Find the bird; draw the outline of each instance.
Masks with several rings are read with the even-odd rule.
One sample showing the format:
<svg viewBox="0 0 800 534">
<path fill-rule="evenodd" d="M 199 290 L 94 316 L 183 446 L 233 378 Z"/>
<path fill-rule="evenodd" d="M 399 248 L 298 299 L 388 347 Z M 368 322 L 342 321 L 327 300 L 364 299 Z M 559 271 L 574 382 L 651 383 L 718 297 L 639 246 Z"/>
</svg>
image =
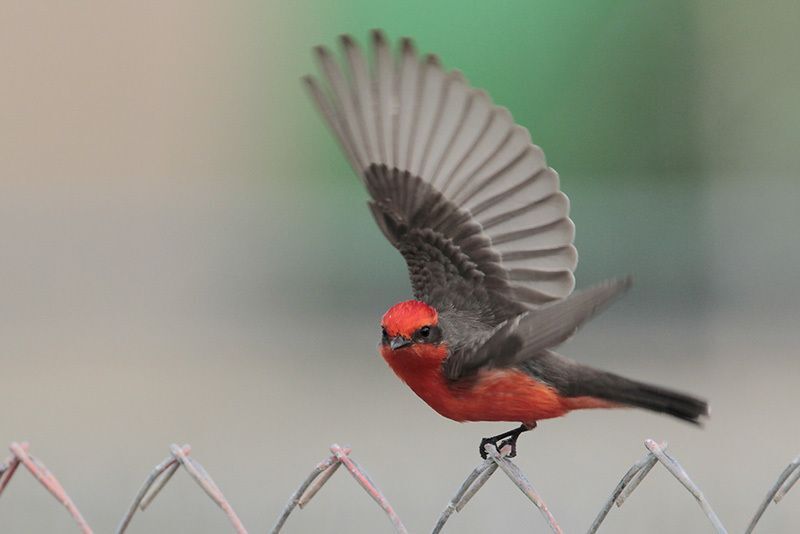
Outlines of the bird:
<svg viewBox="0 0 800 534">
<path fill-rule="evenodd" d="M 351 35 L 340 36 L 341 61 L 324 45 L 312 49 L 322 76 L 301 78 L 311 99 L 369 194 L 368 208 L 381 232 L 407 263 L 414 298 L 392 306 L 382 317 L 379 351 L 394 373 L 436 412 L 457 422 L 488 421 L 520 423 L 512 430 L 480 440 L 479 453 L 485 460 L 490 446 L 510 457 L 516 456 L 518 436 L 536 427 L 538 421 L 559 417 L 578 409 L 638 407 L 697 424 L 710 412 L 706 400 L 659 386 L 636 381 L 574 361 L 554 351 L 585 323 L 631 286 L 631 277 L 611 279 L 575 292 L 576 251 L 568 197 L 560 190 L 559 176 L 546 162 L 542 149 L 534 144 L 527 129 L 515 123 L 508 109 L 495 105 L 486 92 L 472 87 L 459 70 L 446 71 L 435 54 L 419 55 L 411 38 L 402 38 L 394 48 L 382 30 L 370 31 L 371 62 Z"/>
</svg>

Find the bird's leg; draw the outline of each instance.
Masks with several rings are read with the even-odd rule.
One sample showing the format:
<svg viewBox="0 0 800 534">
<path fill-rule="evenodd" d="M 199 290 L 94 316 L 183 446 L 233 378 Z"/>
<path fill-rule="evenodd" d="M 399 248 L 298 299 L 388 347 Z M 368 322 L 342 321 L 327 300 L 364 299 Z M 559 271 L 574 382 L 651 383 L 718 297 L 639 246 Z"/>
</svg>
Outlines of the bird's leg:
<svg viewBox="0 0 800 534">
<path fill-rule="evenodd" d="M 483 459 L 487 459 L 487 454 L 485 450 L 485 445 L 490 444 L 496 448 L 499 452 L 505 445 L 511 445 L 511 451 L 507 456 L 512 458 L 516 456 L 516 443 L 518 438 L 521 433 L 531 430 L 536 427 L 536 422 L 522 424 L 518 427 L 509 431 L 490 437 L 482 439 L 479 448 L 480 454 Z"/>
<path fill-rule="evenodd" d="M 521 433 L 529 431 L 536 427 L 536 422 L 534 422 L 521 424 L 518 428 L 513 431 L 514 432 L 510 437 L 499 444 L 498 450 L 502 449 L 504 446 L 509 445 L 511 446 L 511 450 L 508 456 L 512 458 L 516 456 L 516 443 L 518 438 Z"/>
</svg>

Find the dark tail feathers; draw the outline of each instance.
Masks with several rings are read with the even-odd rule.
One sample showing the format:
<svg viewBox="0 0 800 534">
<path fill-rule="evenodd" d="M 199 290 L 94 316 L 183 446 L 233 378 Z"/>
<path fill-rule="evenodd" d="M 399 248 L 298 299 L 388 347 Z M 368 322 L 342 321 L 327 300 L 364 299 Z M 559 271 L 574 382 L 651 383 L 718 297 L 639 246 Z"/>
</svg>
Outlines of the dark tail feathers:
<svg viewBox="0 0 800 534">
<path fill-rule="evenodd" d="M 624 405 L 642 408 L 671 415 L 677 418 L 696 424 L 701 424 L 700 417 L 709 415 L 708 403 L 704 400 L 682 393 L 661 387 L 631 380 L 614 374 L 592 369 L 591 374 L 573 385 L 571 395 L 577 396 L 588 395 Z"/>
</svg>

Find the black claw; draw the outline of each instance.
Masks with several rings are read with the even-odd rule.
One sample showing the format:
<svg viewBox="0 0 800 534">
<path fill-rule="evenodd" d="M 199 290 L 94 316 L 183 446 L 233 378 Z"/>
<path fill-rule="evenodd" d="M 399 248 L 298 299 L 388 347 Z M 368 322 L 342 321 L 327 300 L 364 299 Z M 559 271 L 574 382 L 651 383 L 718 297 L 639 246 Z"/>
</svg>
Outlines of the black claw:
<svg viewBox="0 0 800 534">
<path fill-rule="evenodd" d="M 511 449 L 509 453 L 505 456 L 511 458 L 515 458 L 517 453 L 516 442 L 516 436 L 500 443 L 497 447 L 498 451 L 502 450 L 505 446 L 510 445 Z"/>
<path fill-rule="evenodd" d="M 488 455 L 485 449 L 485 445 L 489 444 L 495 447 L 499 451 L 498 445 L 497 444 L 497 440 L 493 438 L 483 438 L 479 446 L 479 452 L 482 459 L 487 459 Z"/>
<path fill-rule="evenodd" d="M 517 440 L 520 434 L 536 427 L 535 423 L 528 425 L 524 424 L 517 428 L 507 432 L 494 436 L 482 439 L 479 448 L 481 458 L 485 460 L 488 456 L 485 450 L 485 445 L 490 444 L 495 447 L 498 453 L 507 445 L 511 447 L 510 453 L 505 456 L 511 458 L 516 457 L 517 452 L 516 445 Z"/>
</svg>

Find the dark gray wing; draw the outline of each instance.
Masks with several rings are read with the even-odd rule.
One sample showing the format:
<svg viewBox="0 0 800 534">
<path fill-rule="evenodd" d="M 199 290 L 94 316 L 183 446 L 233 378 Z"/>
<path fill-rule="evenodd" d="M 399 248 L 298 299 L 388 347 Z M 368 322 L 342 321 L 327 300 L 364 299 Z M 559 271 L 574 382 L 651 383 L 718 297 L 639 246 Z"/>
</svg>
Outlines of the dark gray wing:
<svg viewBox="0 0 800 534">
<path fill-rule="evenodd" d="M 527 130 L 515 124 L 508 110 L 495 106 L 485 92 L 471 88 L 459 72 L 445 72 L 435 56 L 418 57 L 410 40 L 404 39 L 396 56 L 380 31 L 372 34 L 374 57 L 372 69 L 352 39 L 344 35 L 341 40 L 348 71 L 346 75 L 328 50 L 319 46 L 315 50 L 327 87 L 308 76 L 303 80 L 354 169 L 361 176 L 373 199 L 369 208 L 388 240 L 401 251 L 408 264 L 415 296 L 441 309 L 469 305 L 473 311 L 488 312 L 487 321 L 495 323 L 535 306 L 567 297 L 573 289 L 577 254 L 572 244 L 575 229 L 568 216 L 569 201 L 559 189 L 558 174 L 546 165 L 542 149 L 532 144 Z"/>
<path fill-rule="evenodd" d="M 499 368 L 516 366 L 560 344 L 570 337 L 578 328 L 631 286 L 632 280 L 628 277 L 623 279 L 607 281 L 574 293 L 565 299 L 541 307 L 510 319 L 499 325 L 482 339 L 462 347 L 455 347 L 452 354 L 444 363 L 444 373 L 450 380 L 456 380 L 486 367 Z"/>
</svg>

